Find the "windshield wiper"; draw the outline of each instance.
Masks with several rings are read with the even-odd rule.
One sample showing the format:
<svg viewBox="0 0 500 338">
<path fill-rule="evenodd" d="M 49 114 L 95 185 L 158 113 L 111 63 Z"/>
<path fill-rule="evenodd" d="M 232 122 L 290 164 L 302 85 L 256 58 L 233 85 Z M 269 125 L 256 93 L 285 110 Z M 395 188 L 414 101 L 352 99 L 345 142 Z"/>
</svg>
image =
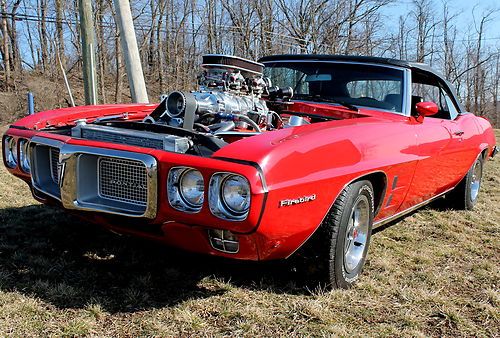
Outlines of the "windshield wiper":
<svg viewBox="0 0 500 338">
<path fill-rule="evenodd" d="M 343 101 L 331 98 L 326 98 L 319 95 L 299 94 L 294 94 L 294 98 L 309 100 L 315 102 L 319 102 L 334 103 L 346 108 L 352 111 L 354 111 L 358 112 L 359 110 L 357 107 L 351 104 L 344 102 Z"/>
</svg>

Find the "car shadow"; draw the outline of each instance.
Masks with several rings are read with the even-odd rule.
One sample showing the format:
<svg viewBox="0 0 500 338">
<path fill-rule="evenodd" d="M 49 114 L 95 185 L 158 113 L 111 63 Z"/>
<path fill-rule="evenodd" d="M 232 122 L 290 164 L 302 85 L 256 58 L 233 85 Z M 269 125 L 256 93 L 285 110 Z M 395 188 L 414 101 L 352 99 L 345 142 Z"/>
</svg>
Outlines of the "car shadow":
<svg viewBox="0 0 500 338">
<path fill-rule="evenodd" d="M 308 289 L 293 282 L 296 278 L 290 268 L 282 262 L 256 263 L 239 261 L 186 253 L 155 243 L 126 236 L 119 236 L 93 224 L 89 224 L 56 208 L 38 205 L 0 210 L 0 291 L 16 291 L 42 299 L 60 308 L 82 308 L 96 303 L 109 312 L 128 312 L 174 305 L 189 299 L 206 298 L 226 293 L 232 286 L 290 294 L 309 293 Z"/>
<path fill-rule="evenodd" d="M 450 203 L 444 196 L 435 200 L 423 207 L 412 211 L 385 224 L 374 228 L 372 233 L 375 234 L 393 226 L 397 224 L 404 219 L 424 210 L 428 209 L 429 210 L 433 210 L 441 212 L 452 210 L 454 210 L 450 208 Z"/>
</svg>

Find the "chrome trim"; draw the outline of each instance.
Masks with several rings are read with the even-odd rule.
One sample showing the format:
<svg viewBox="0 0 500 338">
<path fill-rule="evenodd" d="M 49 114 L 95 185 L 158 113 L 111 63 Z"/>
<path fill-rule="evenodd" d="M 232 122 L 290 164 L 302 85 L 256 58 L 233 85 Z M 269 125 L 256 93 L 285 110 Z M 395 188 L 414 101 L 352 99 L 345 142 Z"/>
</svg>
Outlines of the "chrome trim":
<svg viewBox="0 0 500 338">
<path fill-rule="evenodd" d="M 422 207 L 443 196 L 448 193 L 454 189 L 454 187 L 453 187 L 429 199 L 419 203 L 411 207 L 393 215 L 373 223 L 373 228 L 379 227 L 391 222 L 392 221 L 402 217 Z"/>
<path fill-rule="evenodd" d="M 31 140 L 31 143 L 34 143 L 43 145 L 51 147 L 61 148 L 64 144 L 64 142 L 57 140 L 46 138 L 38 136 L 34 136 Z"/>
<path fill-rule="evenodd" d="M 167 178 L 167 197 L 169 204 L 173 209 L 184 212 L 189 213 L 199 213 L 203 207 L 203 203 L 198 207 L 190 206 L 181 196 L 180 188 L 179 184 L 183 174 L 189 170 L 193 170 L 200 171 L 197 169 L 192 167 L 182 166 L 178 166 L 170 168 Z M 176 171 L 180 171 L 180 175 L 177 181 L 170 186 L 172 176 Z M 176 197 L 171 195 L 170 188 L 176 189 L 175 190 Z M 181 201 L 180 205 L 175 205 L 175 201 Z M 205 179 L 202 174 L 203 179 L 205 185 Z M 204 199 L 206 193 L 204 189 Z"/>
<path fill-rule="evenodd" d="M 112 214 L 133 217 L 155 218 L 157 213 L 157 175 L 158 167 L 156 159 L 149 155 L 144 154 L 108 149 L 79 146 L 65 144 L 61 149 L 60 157 L 60 161 L 63 166 L 63 173 L 60 178 L 61 194 L 61 199 L 64 207 L 68 209 L 102 212 Z M 143 163 L 147 173 L 147 182 L 148 192 L 147 203 L 143 212 L 123 207 L 106 205 L 83 200 L 84 198 L 78 188 L 79 184 L 78 180 L 80 176 L 79 172 L 80 168 L 80 158 L 85 155 L 108 157 L 129 160 L 135 160 Z M 131 203 L 123 202 L 123 204 L 138 205 Z"/>
<path fill-rule="evenodd" d="M 405 95 L 403 97 L 402 114 L 408 117 L 412 116 L 411 115 L 411 111 L 412 107 L 411 108 L 412 96 L 412 74 L 410 69 L 404 68 L 403 67 L 404 73 L 404 79 Z"/>
<path fill-rule="evenodd" d="M 74 210 L 80 210 L 100 212 L 131 217 L 155 218 L 157 213 L 157 197 L 158 165 L 156 159 L 150 155 L 102 148 L 72 145 L 56 140 L 35 136 L 30 142 L 32 170 L 32 183 L 34 190 L 39 191 L 62 202 L 63 206 L 67 209 Z M 144 211 L 130 209 L 123 207 L 127 202 L 120 203 L 116 206 L 104 205 L 87 201 L 82 201 L 81 192 L 78 191 L 79 183 L 85 184 L 79 181 L 80 159 L 83 156 L 91 156 L 96 157 L 96 161 L 101 157 L 108 157 L 129 160 L 134 160 L 144 163 L 147 174 L 147 181 L 148 191 L 147 203 L 144 207 Z M 37 169 L 34 161 L 36 156 L 33 150 L 37 146 L 42 146 L 58 148 L 60 150 L 59 161 L 61 168 L 59 180 L 60 196 L 54 194 L 49 191 L 37 183 Z M 97 186 L 95 192 L 97 196 Z"/>
<path fill-rule="evenodd" d="M 30 148 L 29 146 L 30 140 L 25 138 L 19 138 L 18 140 L 19 154 L 18 159 L 19 157 L 19 166 L 20 168 L 24 173 L 31 174 L 30 155 Z M 23 150 L 24 147 L 24 152 Z"/>
<path fill-rule="evenodd" d="M 51 148 L 56 148 L 61 149 L 64 144 L 62 141 L 55 140 L 41 137 L 35 135 L 31 140 L 29 144 L 30 153 L 31 173 L 31 180 L 34 191 L 35 190 L 51 197 L 57 200 L 61 201 L 60 191 L 51 191 L 45 187 L 39 184 L 40 177 L 39 176 L 39 172 L 40 168 L 36 165 L 37 157 L 36 157 L 38 153 L 35 148 L 38 146 L 43 146 Z M 50 161 L 50 155 L 49 158 L 49 171 L 51 166 Z M 51 178 L 53 178 L 52 175 L 51 173 Z"/>
<path fill-rule="evenodd" d="M 18 167 L 19 163 L 18 164 L 19 160 L 18 141 L 13 136 L 7 135 L 3 137 L 3 151 L 5 163 L 6 167 L 10 169 L 14 169 Z M 12 150 L 12 143 L 15 142 L 15 148 L 16 149 Z"/>
<path fill-rule="evenodd" d="M 165 135 L 152 132 L 118 128 L 102 125 L 81 125 L 72 128 L 72 137 L 109 143 L 118 144 L 122 144 L 146 148 L 157 149 L 179 153 L 185 153 L 191 147 L 191 142 L 188 138 L 174 135 Z"/>
<path fill-rule="evenodd" d="M 406 94 L 403 98 L 402 108 L 402 112 L 395 112 L 378 108 L 366 106 L 368 108 L 375 109 L 379 109 L 393 114 L 406 116 L 410 117 L 411 107 L 409 107 L 411 104 L 411 69 L 406 68 L 392 65 L 381 64 L 369 62 L 344 61 L 338 60 L 287 60 L 285 59 L 283 60 L 264 61 L 264 65 L 268 64 L 281 63 L 323 63 L 345 64 L 360 65 L 365 65 L 392 69 L 399 70 L 403 72 L 403 80 L 404 86 L 406 90 Z"/>
<path fill-rule="evenodd" d="M 233 241 L 235 240 L 226 239 L 224 235 L 227 232 L 231 233 L 231 231 L 229 230 L 210 229 L 206 232 L 208 233 L 209 242 L 212 248 L 213 249 L 220 252 L 231 254 L 237 254 L 239 251 L 240 246 L 239 244 L 239 240 Z M 234 245 L 236 246 L 236 250 L 228 250 L 227 248 L 227 244 Z M 222 232 L 221 233 L 221 237 L 212 236 L 213 232 L 214 233 L 218 231 Z M 222 247 L 223 248 L 218 248 L 216 244 L 215 243 L 219 242 Z M 234 233 L 233 236 L 235 236 Z"/>
<path fill-rule="evenodd" d="M 230 172 L 216 172 L 211 175 L 208 187 L 208 201 L 210 212 L 215 216 L 222 219 L 230 221 L 242 221 L 246 219 L 249 213 L 251 206 L 251 186 L 247 178 L 241 174 Z M 232 175 L 241 176 L 246 180 L 249 186 L 250 190 L 250 198 L 249 207 L 247 211 L 243 213 L 237 215 L 230 211 L 224 204 L 222 200 L 222 184 L 227 177 Z"/>
</svg>

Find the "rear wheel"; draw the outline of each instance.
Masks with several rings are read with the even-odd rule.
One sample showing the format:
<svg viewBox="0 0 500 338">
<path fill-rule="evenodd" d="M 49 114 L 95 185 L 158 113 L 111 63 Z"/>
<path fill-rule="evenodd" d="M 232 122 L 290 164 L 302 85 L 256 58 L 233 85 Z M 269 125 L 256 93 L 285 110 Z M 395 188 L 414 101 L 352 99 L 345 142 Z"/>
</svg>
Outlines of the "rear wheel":
<svg viewBox="0 0 500 338">
<path fill-rule="evenodd" d="M 318 230 L 303 248 L 302 259 L 308 280 L 332 288 L 347 288 L 351 286 L 358 280 L 364 265 L 370 241 L 373 221 L 374 199 L 373 188 L 370 182 L 363 180 L 351 184 L 342 191 Z"/>
<path fill-rule="evenodd" d="M 483 157 L 480 155 L 469 170 L 467 174 L 457 186 L 447 197 L 450 202 L 451 206 L 456 209 L 463 210 L 471 210 L 476 205 L 481 185 L 483 168 Z"/>
</svg>

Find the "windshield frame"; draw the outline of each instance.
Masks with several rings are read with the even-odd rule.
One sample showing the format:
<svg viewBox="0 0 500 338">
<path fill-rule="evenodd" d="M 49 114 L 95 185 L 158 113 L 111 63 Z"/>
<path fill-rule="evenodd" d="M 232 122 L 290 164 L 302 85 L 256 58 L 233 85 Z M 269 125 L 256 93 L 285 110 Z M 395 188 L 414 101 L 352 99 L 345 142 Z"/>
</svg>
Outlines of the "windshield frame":
<svg viewBox="0 0 500 338">
<path fill-rule="evenodd" d="M 385 112 L 397 115 L 401 115 L 409 117 L 411 108 L 411 90 L 408 89 L 411 88 L 411 71 L 409 68 L 401 67 L 390 65 L 367 62 L 346 61 L 330 60 L 290 60 L 285 59 L 281 60 L 266 61 L 262 63 L 267 67 L 268 64 L 274 64 L 283 63 L 287 64 L 300 63 L 308 63 L 312 64 L 315 63 L 338 64 L 361 65 L 371 66 L 376 67 L 393 69 L 402 71 L 403 75 L 403 91 L 402 112 L 391 111 L 373 107 L 367 106 L 358 105 L 354 104 L 356 106 L 375 110 L 379 110 Z M 309 101 L 303 99 L 298 101 Z M 325 104 L 329 104 L 327 101 Z"/>
</svg>

